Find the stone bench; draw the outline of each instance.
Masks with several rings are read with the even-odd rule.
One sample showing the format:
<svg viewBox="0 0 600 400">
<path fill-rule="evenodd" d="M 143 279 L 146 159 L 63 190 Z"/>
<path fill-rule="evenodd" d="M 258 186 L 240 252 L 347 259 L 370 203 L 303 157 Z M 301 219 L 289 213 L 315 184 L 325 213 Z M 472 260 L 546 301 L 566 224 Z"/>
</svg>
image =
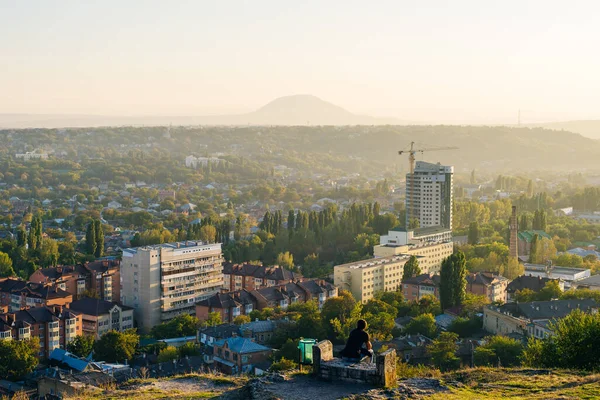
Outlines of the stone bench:
<svg viewBox="0 0 600 400">
<path fill-rule="evenodd" d="M 362 363 L 348 362 L 338 358 L 333 358 L 333 346 L 330 341 L 326 340 L 320 342 L 313 346 L 313 375 L 318 378 L 328 381 L 344 381 L 360 383 L 366 383 L 378 386 L 389 387 L 394 387 L 397 381 L 396 374 L 396 354 L 394 349 L 390 349 L 380 354 L 376 354 L 375 363 Z"/>
</svg>

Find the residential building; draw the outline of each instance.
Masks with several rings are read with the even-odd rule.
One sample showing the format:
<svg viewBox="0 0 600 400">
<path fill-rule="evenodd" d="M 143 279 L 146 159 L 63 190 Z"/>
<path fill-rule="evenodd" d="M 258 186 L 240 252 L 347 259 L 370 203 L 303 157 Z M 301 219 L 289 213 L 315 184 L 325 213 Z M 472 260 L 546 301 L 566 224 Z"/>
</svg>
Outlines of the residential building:
<svg viewBox="0 0 600 400">
<path fill-rule="evenodd" d="M 417 276 L 406 279 L 402 282 L 402 291 L 403 295 L 407 301 L 415 301 L 421 299 L 424 295 L 429 295 L 433 296 L 439 300 L 439 295 L 440 275 L 422 274 Z"/>
<path fill-rule="evenodd" d="M 592 275 L 592 276 L 573 282 L 572 287 L 577 289 L 581 289 L 600 290 L 600 275 Z"/>
<path fill-rule="evenodd" d="M 507 299 L 507 288 L 509 281 L 508 279 L 502 276 L 488 272 L 479 272 L 467 275 L 466 280 L 467 281 L 466 290 L 472 294 L 485 296 L 490 302 L 500 302 L 505 303 Z"/>
<path fill-rule="evenodd" d="M 25 161 L 36 160 L 46 160 L 48 159 L 48 155 L 49 154 L 40 152 L 34 151 L 33 152 L 19 153 L 15 154 L 15 158 L 17 159 L 21 159 Z"/>
<path fill-rule="evenodd" d="M 451 231 L 447 229 L 438 227 L 430 227 L 406 231 L 404 228 L 395 228 L 389 231 L 387 235 L 380 236 L 380 244 L 374 247 L 374 257 L 387 257 L 401 255 L 416 255 L 419 259 L 419 266 L 423 273 L 439 273 L 443 260 L 452 254 L 454 250 L 454 245 Z"/>
<path fill-rule="evenodd" d="M 494 334 L 505 335 L 513 334 L 527 336 L 540 337 L 544 337 L 546 333 L 539 334 L 540 322 L 544 323 L 562 318 L 566 316 L 576 308 L 588 313 L 597 313 L 600 305 L 593 299 L 575 299 L 571 300 L 538 301 L 526 303 L 508 303 L 499 307 L 490 305 L 484 307 L 484 315 L 483 328 L 490 333 Z M 537 323 L 537 327 L 538 331 L 534 331 Z"/>
<path fill-rule="evenodd" d="M 73 296 L 69 293 L 55 286 L 30 282 L 19 279 L 11 278 L 0 279 L 0 304 L 7 306 L 12 313 L 26 308 L 51 306 L 55 305 L 66 306 L 72 302 Z"/>
<path fill-rule="evenodd" d="M 263 321 L 257 320 L 249 323 L 244 324 L 240 326 L 240 331 L 243 337 L 251 338 L 256 342 L 260 344 L 264 344 L 269 342 L 272 338 L 278 325 L 278 321 L 269 320 Z"/>
<path fill-rule="evenodd" d="M 439 163 L 435 164 L 422 161 L 417 161 L 414 169 L 414 173 L 406 175 L 406 226 L 410 226 L 411 219 L 416 219 L 419 223 L 418 227 L 424 228 L 434 226 L 440 226 L 452 230 L 453 186 L 453 172 L 454 170 L 452 166 L 443 166 Z"/>
<path fill-rule="evenodd" d="M 182 314 L 193 314 L 195 310 L 195 303 L 208 298 L 219 292 L 223 284 L 221 244 L 204 244 L 198 240 L 124 249 L 121 264 L 121 303 L 134 308 L 135 318 L 142 332 L 147 332 L 154 326 Z"/>
<path fill-rule="evenodd" d="M 51 352 L 57 348 L 65 348 L 66 345 L 77 336 L 82 334 L 82 317 L 77 313 L 59 306 L 51 307 L 37 307 L 4 314 L 0 314 L 0 337 L 8 338 L 6 326 L 11 328 L 10 338 L 20 340 L 28 338 L 38 337 L 40 342 L 39 358 L 48 358 Z"/>
<path fill-rule="evenodd" d="M 335 266 L 334 269 L 334 283 L 338 288 L 350 291 L 357 301 L 364 303 L 373 298 L 375 293 L 381 291 L 394 291 L 400 289 L 404 266 L 409 259 L 409 255 L 395 255 L 390 257 L 376 258 Z"/>
<path fill-rule="evenodd" d="M 558 281 L 561 290 L 564 290 L 564 281 L 557 279 L 552 279 L 547 277 L 526 275 L 523 275 L 516 278 L 510 282 L 507 286 L 507 302 L 515 301 L 515 296 L 517 292 L 526 289 L 530 290 L 537 293 L 549 282 L 554 280 Z"/>
<path fill-rule="evenodd" d="M 133 313 L 134 314 L 133 308 L 126 306 L 121 306 L 116 303 L 94 298 L 83 298 L 70 304 L 69 309 L 74 311 L 80 314 L 82 319 L 82 329 L 85 334 L 94 335 L 97 339 L 110 330 L 123 331 L 134 327 Z"/>
<path fill-rule="evenodd" d="M 221 339 L 224 339 L 232 337 L 240 333 L 240 326 L 230 323 L 226 323 L 218 325 L 215 326 L 211 326 L 199 329 L 197 335 L 197 341 L 203 345 L 212 346 L 213 343 Z"/>
<path fill-rule="evenodd" d="M 564 288 L 569 289 L 574 282 L 587 278 L 591 276 L 591 270 L 589 269 L 554 266 L 549 261 L 548 265 L 524 263 L 524 274 L 536 277 L 546 277 L 552 279 L 559 279 L 564 281 Z"/>
<path fill-rule="evenodd" d="M 275 286 L 302 279 L 301 275 L 278 266 L 266 267 L 268 266 L 249 264 L 251 263 L 235 264 L 228 262 L 223 262 L 223 289 L 225 292 L 246 289 L 250 291 L 259 289 L 263 287 Z"/>
<path fill-rule="evenodd" d="M 530 256 L 531 242 L 536 233 L 540 239 L 543 238 L 550 239 L 551 241 L 551 236 L 544 231 L 540 230 L 527 230 L 525 231 L 519 231 L 517 235 L 518 243 L 518 254 L 521 259 L 527 262 Z"/>
<path fill-rule="evenodd" d="M 243 289 L 239 291 L 217 294 L 196 304 L 196 317 L 202 321 L 207 320 L 209 312 L 220 312 L 222 322 L 232 323 L 238 315 L 249 315 L 252 311 L 267 308 L 278 308 L 285 309 L 291 304 L 313 300 L 321 307 L 327 299 L 338 295 L 337 287 L 325 281 L 316 279 L 288 283 L 283 285 L 262 288 L 257 290 L 250 291 Z"/>
<path fill-rule="evenodd" d="M 223 339 L 218 341 L 213 344 L 214 357 L 213 358 L 216 368 L 220 371 L 227 374 L 250 373 L 256 365 L 260 365 L 268 363 L 272 353 L 272 349 L 256 343 L 250 339 L 239 337 L 231 337 L 233 338 Z"/>
<path fill-rule="evenodd" d="M 52 268 L 44 268 L 36 270 L 28 279 L 32 282 L 47 284 L 51 284 L 71 294 L 75 300 L 86 294 L 94 293 L 103 300 L 116 302 L 120 301 L 120 264 L 119 260 L 110 260 L 106 259 L 73 266 L 60 266 Z"/>
</svg>

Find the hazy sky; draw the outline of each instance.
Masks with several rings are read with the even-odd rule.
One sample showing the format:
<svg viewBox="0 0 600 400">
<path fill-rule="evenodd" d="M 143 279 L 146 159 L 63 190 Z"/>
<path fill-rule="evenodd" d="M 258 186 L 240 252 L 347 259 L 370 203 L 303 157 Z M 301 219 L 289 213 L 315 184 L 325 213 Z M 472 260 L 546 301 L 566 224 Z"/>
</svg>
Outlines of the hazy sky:
<svg viewBox="0 0 600 400">
<path fill-rule="evenodd" d="M 517 110 L 521 107 L 523 122 L 574 119 L 600 119 L 600 1 L 525 1 L 459 1 L 345 1 L 260 1 L 164 1 L 59 1 L 0 0 L 0 113 L 75 113 L 121 115 L 197 115 L 250 111 L 279 96 L 310 93 L 357 113 L 396 117 L 410 121 L 461 122 L 516 122 Z"/>
</svg>

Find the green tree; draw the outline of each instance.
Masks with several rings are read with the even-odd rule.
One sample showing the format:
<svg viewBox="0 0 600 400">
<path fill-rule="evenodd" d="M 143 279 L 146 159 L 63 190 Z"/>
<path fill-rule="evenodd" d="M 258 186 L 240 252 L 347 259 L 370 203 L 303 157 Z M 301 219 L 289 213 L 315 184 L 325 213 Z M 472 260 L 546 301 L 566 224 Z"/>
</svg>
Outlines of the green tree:
<svg viewBox="0 0 600 400">
<path fill-rule="evenodd" d="M 533 183 L 533 181 L 531 180 L 529 180 L 527 188 L 527 197 L 532 198 L 534 194 Z"/>
<path fill-rule="evenodd" d="M 128 361 L 132 359 L 139 343 L 139 337 L 135 331 L 136 330 L 129 330 L 122 332 L 112 330 L 100 336 L 102 337 L 95 343 L 94 348 L 95 358 L 99 360 L 114 363 L 118 362 L 122 363 L 127 360 Z"/>
<path fill-rule="evenodd" d="M 536 300 L 541 301 L 548 301 L 554 299 L 558 299 L 561 297 L 562 293 L 558 280 L 549 280 L 544 286 L 536 295 Z"/>
<path fill-rule="evenodd" d="M 406 334 L 421 334 L 429 338 L 435 337 L 437 330 L 434 315 L 429 313 L 427 313 L 418 316 L 412 319 L 406 326 L 404 332 Z"/>
<path fill-rule="evenodd" d="M 597 342 L 600 337 L 600 313 L 590 314 L 576 309 L 567 316 L 551 323 L 549 327 L 552 334 L 544 339 L 530 339 L 524 355 L 527 365 L 535 367 L 577 369 L 593 371 L 600 369 L 600 347 Z"/>
<path fill-rule="evenodd" d="M 480 239 L 479 236 L 479 225 L 477 221 L 474 221 L 470 223 L 468 233 L 468 243 L 472 245 L 474 245 L 478 244 Z"/>
<path fill-rule="evenodd" d="M 524 349 L 522 343 L 518 340 L 503 336 L 498 335 L 485 338 L 486 343 L 474 350 L 474 355 L 475 365 L 480 366 L 492 366 L 513 367 L 521 364 Z"/>
<path fill-rule="evenodd" d="M 157 339 L 173 338 L 178 337 L 191 336 L 195 335 L 200 323 L 197 318 L 188 314 L 181 314 L 168 321 L 155 326 L 151 330 L 151 335 Z M 216 313 L 214 314 L 221 315 Z"/>
<path fill-rule="evenodd" d="M 504 269 L 504 275 L 508 280 L 513 280 L 520 276 L 524 274 L 524 266 L 520 263 L 516 257 L 509 257 L 506 267 Z"/>
<path fill-rule="evenodd" d="M 234 320 L 234 324 L 238 325 L 242 325 L 251 322 L 251 320 L 249 316 L 243 315 L 238 315 Z"/>
<path fill-rule="evenodd" d="M 528 288 L 525 288 L 521 290 L 517 290 L 515 293 L 515 300 L 520 303 L 529 302 L 536 300 L 537 297 L 537 293 L 532 290 Z"/>
<path fill-rule="evenodd" d="M 284 252 L 286 253 L 279 253 L 277 257 L 276 264 L 280 266 L 285 269 L 292 270 L 294 266 L 294 259 L 292 254 L 288 251 Z"/>
<path fill-rule="evenodd" d="M 169 362 L 175 360 L 179 358 L 179 353 L 176 347 L 172 346 L 167 346 L 167 347 L 161 350 L 160 351 L 156 360 L 160 363 Z"/>
<path fill-rule="evenodd" d="M 462 305 L 466 292 L 466 276 L 467 274 L 465 257 L 463 252 L 458 251 L 445 259 L 442 263 L 440 275 L 440 299 L 442 310 L 456 306 Z"/>
<path fill-rule="evenodd" d="M 21 340 L 0 340 L 0 376 L 7 379 L 14 380 L 22 379 L 24 375 L 31 373 L 38 364 L 39 340 L 38 338 Z"/>
<path fill-rule="evenodd" d="M 417 257 L 415 255 L 411 255 L 409 259 L 404 266 L 403 271 L 403 275 L 402 279 L 403 281 L 414 276 L 417 276 L 421 274 L 421 271 Z"/>
<path fill-rule="evenodd" d="M 104 233 L 102 225 L 100 220 L 96 219 L 93 224 L 95 244 L 94 252 L 89 254 L 93 254 L 97 257 L 102 257 L 104 250 Z M 86 239 L 87 241 L 87 236 Z"/>
<path fill-rule="evenodd" d="M 72 341 L 67 344 L 67 350 L 72 353 L 80 357 L 84 358 L 88 356 L 92 351 L 94 346 L 95 340 L 93 336 L 89 335 L 80 335 L 75 337 Z"/>
<path fill-rule="evenodd" d="M 200 228 L 200 240 L 206 243 L 215 243 L 217 234 L 216 228 L 214 226 L 210 225 L 205 225 Z"/>
<path fill-rule="evenodd" d="M 48 238 L 42 242 L 40 247 L 38 248 L 39 252 L 40 262 L 42 266 L 46 267 L 53 266 L 57 266 L 59 257 L 58 246 L 58 242 L 53 239 Z"/>
<path fill-rule="evenodd" d="M 446 371 L 458 368 L 460 364 L 460 360 L 455 354 L 458 349 L 457 340 L 458 342 L 458 334 L 450 332 L 444 332 L 428 346 L 427 350 L 432 359 L 433 364 L 441 370 Z"/>
<path fill-rule="evenodd" d="M 16 274 L 13 268 L 13 265 L 12 260 L 9 256 L 9 255 L 5 253 L 0 251 L 0 278 L 3 277 L 11 277 L 16 276 Z"/>
<path fill-rule="evenodd" d="M 192 342 L 188 342 L 178 348 L 179 358 L 183 358 L 187 356 L 196 356 L 200 355 L 202 351 L 201 346 L 201 345 Z"/>
<path fill-rule="evenodd" d="M 212 326 L 220 325 L 222 323 L 221 314 L 218 312 L 211 312 L 208 314 L 208 318 L 200 324 L 205 327 Z M 265 312 L 264 308 L 262 311 Z"/>
<path fill-rule="evenodd" d="M 86 234 L 86 250 L 87 254 L 91 254 L 93 255 L 96 253 L 97 247 L 96 232 L 94 224 L 94 221 L 90 221 L 87 227 Z"/>
</svg>

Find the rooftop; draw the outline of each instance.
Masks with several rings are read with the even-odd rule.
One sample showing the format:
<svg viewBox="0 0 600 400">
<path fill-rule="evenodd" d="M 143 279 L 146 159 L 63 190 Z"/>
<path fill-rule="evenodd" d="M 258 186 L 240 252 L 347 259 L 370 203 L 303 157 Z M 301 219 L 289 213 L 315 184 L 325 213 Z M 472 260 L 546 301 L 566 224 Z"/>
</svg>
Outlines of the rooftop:
<svg viewBox="0 0 600 400">
<path fill-rule="evenodd" d="M 336 266 L 334 267 L 344 267 L 354 269 L 375 267 L 392 263 L 404 261 L 408 261 L 410 257 L 409 255 L 398 255 L 394 256 L 378 258 L 374 258 Z"/>
<path fill-rule="evenodd" d="M 508 303 L 500 307 L 488 306 L 491 308 L 503 313 L 507 313 L 516 317 L 520 317 L 532 320 L 562 318 L 566 316 L 575 309 L 579 309 L 585 312 L 590 312 L 594 309 L 598 308 L 600 304 L 593 299 L 575 299 L 571 300 L 538 301 L 522 303 Z"/>
<path fill-rule="evenodd" d="M 188 249 L 202 247 L 207 247 L 207 251 L 209 249 L 216 248 L 216 246 L 220 247 L 222 245 L 220 243 L 214 244 L 208 244 L 201 241 L 181 241 L 183 242 L 166 243 L 153 245 L 149 245 L 132 248 L 128 248 L 123 250 L 124 253 L 134 254 L 140 251 L 146 251 L 164 249 L 169 249 L 173 250 L 182 249 Z"/>
<path fill-rule="evenodd" d="M 107 314 L 116 306 L 120 307 L 123 311 L 132 310 L 134 309 L 132 307 L 124 306 L 118 306 L 116 303 L 99 299 L 93 298 L 83 298 L 73 302 L 69 305 L 69 309 L 88 315 L 98 316 L 100 315 Z"/>
<path fill-rule="evenodd" d="M 551 240 L 551 236 L 544 231 L 542 230 L 528 230 L 526 231 L 519 231 L 518 234 L 518 238 L 527 242 L 527 243 L 531 243 L 532 240 L 536 233 L 539 237 L 543 237 Z"/>
<path fill-rule="evenodd" d="M 232 351 L 239 354 L 244 354 L 257 352 L 268 351 L 272 349 L 256 343 L 250 339 L 239 337 L 234 337 L 220 340 L 215 342 L 215 346 L 226 346 Z"/>
</svg>

